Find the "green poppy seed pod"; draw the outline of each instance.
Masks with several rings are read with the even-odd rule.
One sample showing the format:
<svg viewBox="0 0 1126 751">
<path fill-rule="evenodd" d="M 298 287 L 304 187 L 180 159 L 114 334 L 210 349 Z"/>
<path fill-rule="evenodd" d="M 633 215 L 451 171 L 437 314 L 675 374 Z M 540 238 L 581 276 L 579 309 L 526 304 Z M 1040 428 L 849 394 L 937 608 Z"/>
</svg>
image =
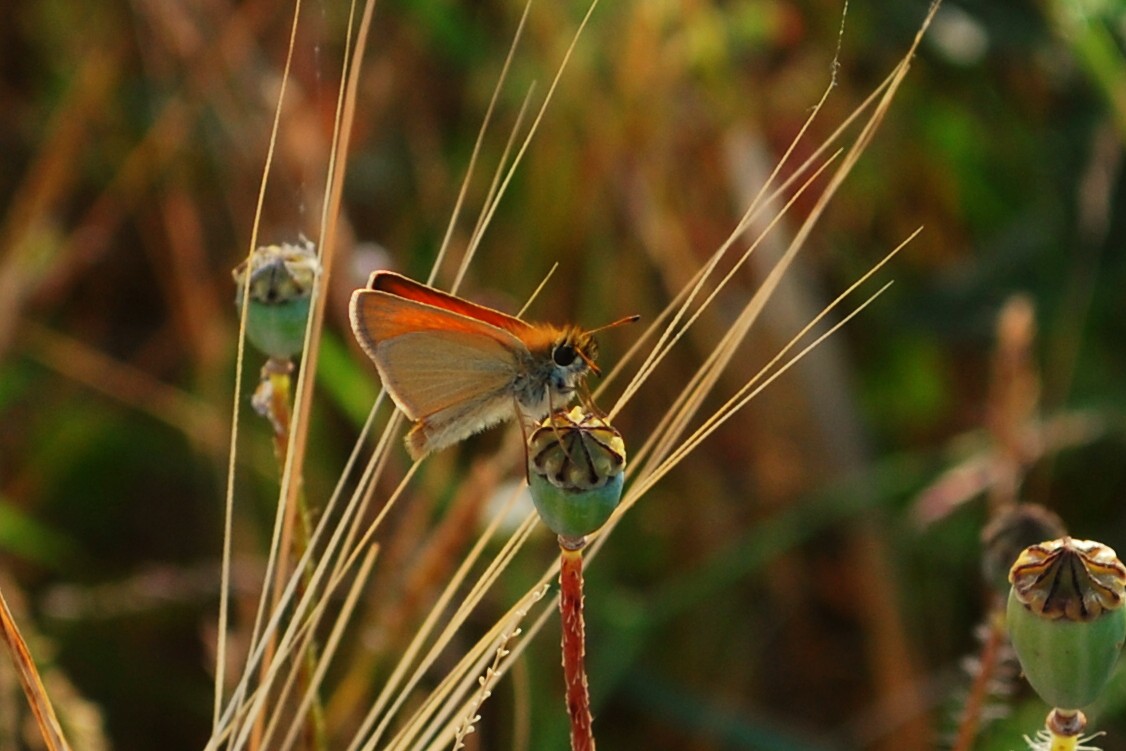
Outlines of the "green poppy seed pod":
<svg viewBox="0 0 1126 751">
<path fill-rule="evenodd" d="M 599 529 L 608 519 L 620 501 L 624 479 L 625 447 L 621 435 L 605 419 L 588 413 L 582 407 L 575 407 L 568 412 L 560 411 L 548 416 L 539 425 L 528 439 L 529 484 L 534 504 L 544 523 L 560 537 L 578 539 Z"/>
<path fill-rule="evenodd" d="M 232 272 L 237 288 L 236 303 L 241 309 L 244 287 L 248 290 L 249 306 L 247 313 L 247 337 L 255 347 L 272 358 L 285 361 L 302 351 L 312 290 L 319 274 L 320 264 L 313 244 L 303 238 L 301 244 L 286 243 L 259 247 Z M 249 283 L 245 278 L 249 272 Z"/>
<path fill-rule="evenodd" d="M 1096 699 L 1111 675 L 1126 635 L 1126 569 L 1111 548 L 1097 542 L 1064 538 L 1030 546 L 1022 552 L 1010 570 L 1011 585 L 1007 609 L 1007 623 L 1011 639 L 1026 678 L 1041 697 L 1052 706 L 1069 710 L 1082 708 Z"/>
</svg>

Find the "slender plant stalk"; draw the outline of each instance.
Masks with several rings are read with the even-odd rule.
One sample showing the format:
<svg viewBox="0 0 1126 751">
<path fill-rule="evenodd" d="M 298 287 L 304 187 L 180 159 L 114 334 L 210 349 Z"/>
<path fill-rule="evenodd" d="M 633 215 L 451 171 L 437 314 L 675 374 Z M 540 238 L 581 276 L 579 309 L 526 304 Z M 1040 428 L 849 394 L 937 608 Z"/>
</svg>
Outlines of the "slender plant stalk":
<svg viewBox="0 0 1126 751">
<path fill-rule="evenodd" d="M 7 646 L 26 697 L 41 733 L 45 747 L 50 751 L 70 751 L 70 747 L 66 740 L 51 703 L 32 657 L 11 613 L 6 600 L 0 592 L 0 634 Z"/>
<path fill-rule="evenodd" d="M 573 549 L 561 543 L 560 588 L 560 607 L 562 631 L 562 657 L 566 690 L 566 702 L 571 725 L 570 735 L 572 751 L 591 751 L 595 749 L 589 693 L 584 661 L 585 651 L 585 641 L 583 608 L 582 548 Z"/>
<path fill-rule="evenodd" d="M 1016 295 L 1007 302 L 998 316 L 986 425 L 993 439 L 993 482 L 988 490 L 989 513 L 992 520 L 1017 505 L 1024 478 L 1024 469 L 1029 460 L 1023 437 L 1029 425 L 1034 424 L 1040 393 L 1040 377 L 1033 354 L 1035 335 L 1035 311 L 1027 297 Z M 983 723 L 983 713 L 1003 660 L 1002 651 L 1008 640 L 1005 618 L 1005 601 L 1000 592 L 991 597 L 985 619 L 986 637 L 982 643 L 973 680 L 960 720 L 953 751 L 971 751 Z"/>
<path fill-rule="evenodd" d="M 987 618 L 987 631 L 978 657 L 979 665 L 973 679 L 960 719 L 955 742 L 952 747 L 952 751 L 972 751 L 982 723 L 985 707 L 991 693 L 990 685 L 995 681 L 997 667 L 1000 660 L 1002 647 L 1007 643 L 1007 634 L 1005 630 L 1003 605 L 993 605 Z"/>
<path fill-rule="evenodd" d="M 284 472 L 288 452 L 291 425 L 292 363 L 271 358 L 263 368 L 263 377 L 255 397 L 259 408 L 269 420 L 273 428 L 274 450 L 280 473 Z M 287 578 L 292 554 L 300 559 L 308 547 L 311 528 L 308 504 L 303 488 L 299 487 L 293 504 L 287 506 L 280 539 L 277 565 L 271 598 L 271 609 L 277 607 Z M 311 703 L 305 729 L 305 749 L 328 749 L 322 702 L 318 698 Z M 310 685 L 318 663 L 318 647 L 315 639 L 310 639 L 302 658 L 301 679 L 304 685 Z M 271 636 L 260 670 L 260 679 L 264 681 L 273 658 L 275 636 Z M 256 723 L 251 748 L 259 748 L 267 715 L 261 714 Z M 312 574 L 311 562 L 306 565 L 298 590 L 298 597 L 309 584 Z M 300 477 L 294 480 L 300 485 Z"/>
</svg>

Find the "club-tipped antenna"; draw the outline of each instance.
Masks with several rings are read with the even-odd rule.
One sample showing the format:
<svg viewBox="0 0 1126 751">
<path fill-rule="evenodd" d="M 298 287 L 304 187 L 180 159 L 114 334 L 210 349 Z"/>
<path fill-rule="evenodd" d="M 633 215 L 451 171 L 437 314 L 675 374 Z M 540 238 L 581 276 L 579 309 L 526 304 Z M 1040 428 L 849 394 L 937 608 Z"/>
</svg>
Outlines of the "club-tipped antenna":
<svg viewBox="0 0 1126 751">
<path fill-rule="evenodd" d="M 633 315 L 627 316 L 613 322 L 587 331 L 586 334 L 592 334 L 609 329 L 628 324 L 634 323 L 640 320 L 641 315 L 635 314 Z"/>
<path fill-rule="evenodd" d="M 591 335 L 598 332 L 624 325 L 636 322 L 640 319 L 640 315 L 635 314 L 627 316 L 613 322 L 587 331 L 586 334 Z M 599 377 L 601 376 L 601 371 L 590 357 L 579 349 L 575 349 L 577 353 L 583 360 L 594 374 Z"/>
</svg>

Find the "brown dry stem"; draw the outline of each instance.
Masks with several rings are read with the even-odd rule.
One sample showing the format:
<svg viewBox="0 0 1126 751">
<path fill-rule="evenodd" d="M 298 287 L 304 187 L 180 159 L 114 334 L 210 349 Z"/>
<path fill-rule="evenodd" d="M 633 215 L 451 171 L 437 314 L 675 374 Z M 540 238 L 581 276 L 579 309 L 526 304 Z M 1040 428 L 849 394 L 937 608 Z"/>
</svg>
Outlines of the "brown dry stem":
<svg viewBox="0 0 1126 751">
<path fill-rule="evenodd" d="M 566 692 L 566 702 L 571 724 L 570 734 L 572 751 L 593 751 L 595 747 L 588 685 L 584 662 L 585 652 L 585 636 L 583 607 L 582 550 L 561 546 L 560 589 L 560 607 L 562 631 L 562 655 Z"/>
</svg>

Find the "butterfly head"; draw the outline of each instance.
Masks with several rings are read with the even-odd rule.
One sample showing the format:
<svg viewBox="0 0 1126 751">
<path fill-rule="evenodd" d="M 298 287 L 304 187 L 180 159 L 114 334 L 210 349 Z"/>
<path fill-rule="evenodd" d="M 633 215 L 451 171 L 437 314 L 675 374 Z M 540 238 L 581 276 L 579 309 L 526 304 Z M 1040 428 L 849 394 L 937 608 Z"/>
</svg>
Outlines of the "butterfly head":
<svg viewBox="0 0 1126 751">
<path fill-rule="evenodd" d="M 597 356 L 597 346 L 591 334 L 576 326 L 557 327 L 540 324 L 536 326 L 524 339 L 530 358 L 527 367 L 514 384 L 514 392 L 523 411 L 534 419 L 539 419 L 553 410 L 567 405 L 590 372 L 599 373 L 595 360 Z"/>
<path fill-rule="evenodd" d="M 545 349 L 546 385 L 550 393 L 548 398 L 554 406 L 563 406 L 569 401 L 589 373 L 601 375 L 596 363 L 598 349 L 595 340 L 589 333 L 578 327 L 569 326 L 558 330 Z"/>
<path fill-rule="evenodd" d="M 564 331 L 562 336 L 553 342 L 550 355 L 553 364 L 563 377 L 570 376 L 576 378 L 581 378 L 589 371 L 597 375 L 601 374 L 595 362 L 598 350 L 596 342 L 591 334 L 576 327 L 570 327 Z"/>
</svg>

